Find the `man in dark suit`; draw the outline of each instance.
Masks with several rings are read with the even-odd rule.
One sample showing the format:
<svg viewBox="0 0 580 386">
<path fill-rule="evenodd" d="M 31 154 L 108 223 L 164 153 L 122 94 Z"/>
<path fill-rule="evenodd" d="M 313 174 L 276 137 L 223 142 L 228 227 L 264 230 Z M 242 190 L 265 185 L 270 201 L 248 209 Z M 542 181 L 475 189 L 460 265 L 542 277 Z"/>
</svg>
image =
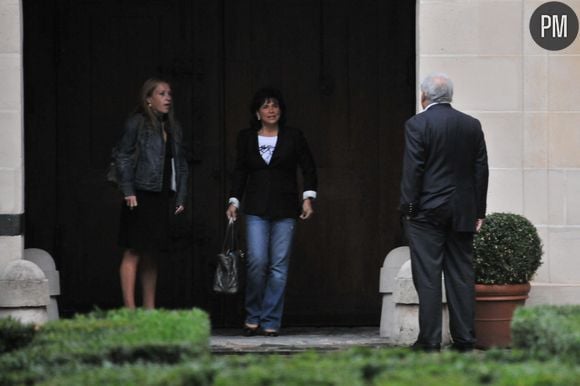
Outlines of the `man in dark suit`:
<svg viewBox="0 0 580 386">
<path fill-rule="evenodd" d="M 442 305 L 441 274 L 444 273 L 446 294 L 450 318 L 450 330 L 453 341 L 452 348 L 461 351 L 471 350 L 475 344 L 474 327 L 474 272 L 472 262 L 474 232 L 479 231 L 485 217 L 488 180 L 488 170 L 486 146 L 480 122 L 476 119 L 452 108 L 453 84 L 445 74 L 432 74 L 421 83 L 421 105 L 425 110 L 409 119 L 405 125 L 405 144 L 400 201 L 404 227 L 409 241 L 413 279 L 419 298 L 419 336 L 412 348 L 417 350 L 440 351 L 442 327 Z"/>
</svg>

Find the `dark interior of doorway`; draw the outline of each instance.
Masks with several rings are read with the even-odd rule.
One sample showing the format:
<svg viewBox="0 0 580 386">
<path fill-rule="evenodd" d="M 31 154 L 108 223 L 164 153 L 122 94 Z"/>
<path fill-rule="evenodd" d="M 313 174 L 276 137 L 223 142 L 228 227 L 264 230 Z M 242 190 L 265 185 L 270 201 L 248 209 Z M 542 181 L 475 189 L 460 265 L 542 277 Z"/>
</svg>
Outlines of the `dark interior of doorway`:
<svg viewBox="0 0 580 386">
<path fill-rule="evenodd" d="M 103 182 L 103 174 L 122 123 L 133 106 L 139 85 L 150 75 L 160 75 L 173 81 L 177 115 L 185 127 L 191 162 L 190 200 L 186 220 L 177 226 L 174 252 L 162 262 L 159 284 L 159 305 L 169 308 L 200 307 L 208 311 L 215 326 L 239 326 L 243 316 L 243 296 L 225 297 L 211 293 L 212 261 L 220 246 L 225 221 L 224 204 L 227 197 L 236 134 L 248 121 L 247 103 L 253 91 L 262 84 L 274 85 L 284 90 L 289 108 L 289 123 L 304 130 L 317 161 L 320 183 L 315 219 L 299 225 L 287 294 L 285 321 L 286 325 L 377 325 L 380 317 L 379 270 L 388 251 L 403 243 L 397 212 L 404 121 L 415 112 L 415 1 L 305 1 L 239 0 L 234 2 L 202 0 L 46 0 L 41 2 L 23 1 L 24 47 L 26 202 L 26 247 L 43 248 L 54 256 L 61 276 L 60 310 L 64 316 L 93 309 L 121 306 L 117 271 L 121 251 L 115 246 L 120 196 Z"/>
</svg>

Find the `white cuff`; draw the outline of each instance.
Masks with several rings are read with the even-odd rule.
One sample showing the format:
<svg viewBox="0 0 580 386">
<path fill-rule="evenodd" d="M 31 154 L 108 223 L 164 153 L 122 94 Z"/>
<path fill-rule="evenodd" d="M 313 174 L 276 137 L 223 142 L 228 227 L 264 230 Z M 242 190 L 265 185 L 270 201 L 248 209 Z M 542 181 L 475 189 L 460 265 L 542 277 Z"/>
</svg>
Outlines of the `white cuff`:
<svg viewBox="0 0 580 386">
<path fill-rule="evenodd" d="M 315 199 L 316 199 L 317 195 L 317 193 L 316 191 L 308 190 L 303 192 L 303 200 L 310 198 Z"/>
<path fill-rule="evenodd" d="M 240 203 L 238 199 L 234 197 L 230 197 L 228 203 L 233 205 L 237 208 L 239 209 L 240 205 Z"/>
</svg>

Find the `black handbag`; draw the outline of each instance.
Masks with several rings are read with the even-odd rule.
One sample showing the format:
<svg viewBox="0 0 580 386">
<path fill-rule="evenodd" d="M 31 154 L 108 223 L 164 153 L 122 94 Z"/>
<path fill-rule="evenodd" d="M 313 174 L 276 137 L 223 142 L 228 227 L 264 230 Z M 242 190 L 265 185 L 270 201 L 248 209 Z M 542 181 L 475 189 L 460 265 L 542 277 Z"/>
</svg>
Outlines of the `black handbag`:
<svg viewBox="0 0 580 386">
<path fill-rule="evenodd" d="M 117 147 L 114 147 L 112 150 L 111 160 L 107 169 L 105 177 L 106 182 L 113 186 L 113 187 L 118 188 L 119 184 L 119 182 L 116 165 L 116 160 L 115 162 L 117 151 Z"/>
<path fill-rule="evenodd" d="M 236 248 L 236 238 L 234 222 L 230 220 L 226 229 L 222 250 L 222 252 L 217 255 L 217 265 L 214 278 L 213 290 L 218 293 L 231 294 L 236 294 L 241 287 L 240 282 L 243 258 L 244 256 L 242 251 Z"/>
</svg>

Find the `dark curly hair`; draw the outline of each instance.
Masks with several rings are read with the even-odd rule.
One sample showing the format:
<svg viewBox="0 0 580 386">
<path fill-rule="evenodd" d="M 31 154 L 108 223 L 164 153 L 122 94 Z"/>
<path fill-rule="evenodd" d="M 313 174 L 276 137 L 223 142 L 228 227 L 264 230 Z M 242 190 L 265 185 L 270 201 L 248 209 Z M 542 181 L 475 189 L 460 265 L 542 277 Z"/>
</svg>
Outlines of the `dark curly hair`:
<svg viewBox="0 0 580 386">
<path fill-rule="evenodd" d="M 279 126 L 282 127 L 285 125 L 286 119 L 286 105 L 282 93 L 278 89 L 270 87 L 265 87 L 258 90 L 254 95 L 251 103 L 249 108 L 250 116 L 250 127 L 257 129 L 261 128 L 261 122 L 256 118 L 256 113 L 264 103 L 271 100 L 275 100 L 277 102 L 280 109 L 280 113 Z"/>
</svg>

